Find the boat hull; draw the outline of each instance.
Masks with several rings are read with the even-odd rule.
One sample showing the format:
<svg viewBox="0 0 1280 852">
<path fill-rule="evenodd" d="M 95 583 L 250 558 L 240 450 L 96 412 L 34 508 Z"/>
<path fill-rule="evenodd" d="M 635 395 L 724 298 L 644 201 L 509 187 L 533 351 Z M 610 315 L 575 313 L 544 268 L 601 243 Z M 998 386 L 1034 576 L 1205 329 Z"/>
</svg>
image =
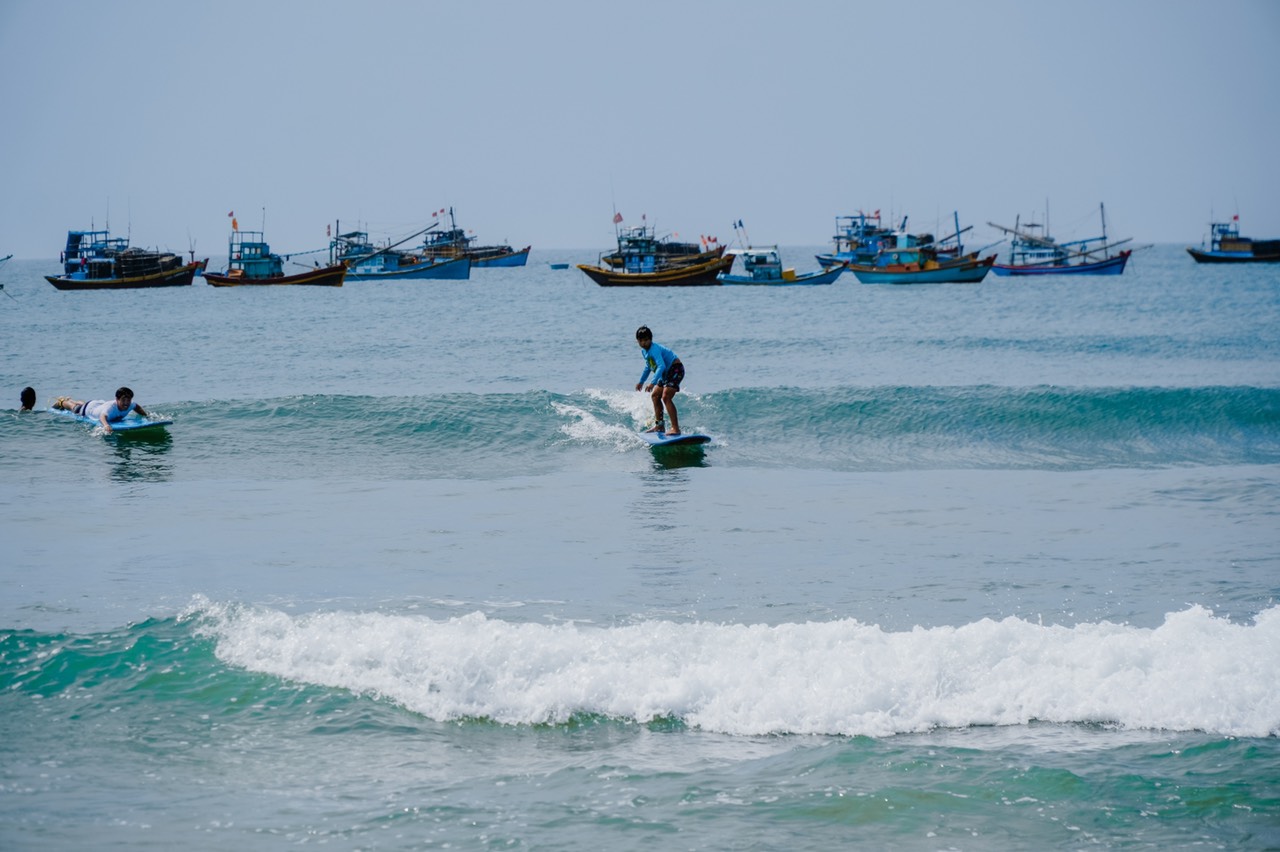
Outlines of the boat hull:
<svg viewBox="0 0 1280 852">
<path fill-rule="evenodd" d="M 201 271 L 207 261 L 191 263 L 175 269 L 141 276 L 99 279 L 77 278 L 66 276 L 45 276 L 47 281 L 59 290 L 70 291 L 113 289 L 137 289 L 191 285 L 197 272 Z"/>
<path fill-rule="evenodd" d="M 210 285 L 220 287 L 243 286 L 282 285 L 341 286 L 347 273 L 347 268 L 343 265 L 334 265 L 294 275 L 260 278 L 254 278 L 217 273 L 204 272 L 204 278 Z"/>
<path fill-rule="evenodd" d="M 862 284 L 913 284 L 936 283 L 977 283 L 983 280 L 994 264 L 995 255 L 984 259 L 955 261 L 941 264 L 934 268 L 897 268 L 893 266 L 871 267 L 850 264 L 848 268 Z"/>
<path fill-rule="evenodd" d="M 422 263 L 407 267 L 383 271 L 360 271 L 358 266 L 349 268 L 346 276 L 347 280 L 372 282 L 381 281 L 410 280 L 467 280 L 470 276 L 471 263 L 467 257 L 459 257 L 430 263 Z"/>
<path fill-rule="evenodd" d="M 472 266 L 487 267 L 519 267 L 526 266 L 531 246 L 527 246 L 522 249 L 506 253 L 483 257 L 471 257 Z"/>
<path fill-rule="evenodd" d="M 1064 265 L 1034 264 L 1024 265 L 994 264 L 991 271 L 998 276 L 1088 275 L 1118 275 L 1123 273 L 1131 251 L 1124 251 L 1117 255 L 1102 261 Z"/>
<path fill-rule="evenodd" d="M 577 266 L 593 281 L 601 286 L 703 286 L 720 285 L 719 274 L 730 272 L 735 255 L 725 255 L 701 264 L 674 267 L 654 272 L 631 273 L 600 267 L 581 264 Z"/>
<path fill-rule="evenodd" d="M 840 266 L 827 270 L 797 275 L 790 278 L 777 278 L 759 279 L 748 276 L 723 273 L 719 275 L 720 282 L 725 285 L 787 286 L 826 285 L 834 283 L 844 271 L 846 266 L 842 263 Z"/>
<path fill-rule="evenodd" d="M 1196 262 L 1201 263 L 1275 263 L 1280 262 L 1280 253 L 1258 254 L 1251 252 L 1225 251 L 1215 250 L 1207 251 L 1188 247 L 1187 251 Z"/>
</svg>

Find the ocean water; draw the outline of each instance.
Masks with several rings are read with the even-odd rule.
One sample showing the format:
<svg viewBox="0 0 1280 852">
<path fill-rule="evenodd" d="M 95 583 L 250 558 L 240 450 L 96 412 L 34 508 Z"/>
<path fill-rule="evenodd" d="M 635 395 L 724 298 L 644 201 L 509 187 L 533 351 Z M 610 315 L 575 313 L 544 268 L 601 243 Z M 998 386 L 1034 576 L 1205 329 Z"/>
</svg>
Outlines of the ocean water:
<svg viewBox="0 0 1280 852">
<path fill-rule="evenodd" d="M 1137 253 L 1124 277 L 902 287 L 860 285 L 848 275 L 832 287 L 609 290 L 548 262 L 593 262 L 595 252 L 535 251 L 527 269 L 474 270 L 470 282 L 352 283 L 339 289 L 255 288 L 60 293 L 43 281 L 57 262 L 11 261 L 0 269 L 0 389 L 0 685 L 0 847 L 7 849 L 387 849 L 1278 848 L 1280 835 L 1280 268 L 1197 267 L 1177 245 Z M 714 437 L 704 449 L 654 451 L 636 437 L 652 410 L 632 388 L 643 366 L 632 333 L 644 323 L 687 364 L 680 423 Z M 18 391 L 32 384 L 44 408 L 56 395 L 102 398 L 128 383 L 143 406 L 176 422 L 162 437 L 128 438 L 16 408 Z M 788 264 L 812 269 L 814 247 L 784 251 Z"/>
</svg>

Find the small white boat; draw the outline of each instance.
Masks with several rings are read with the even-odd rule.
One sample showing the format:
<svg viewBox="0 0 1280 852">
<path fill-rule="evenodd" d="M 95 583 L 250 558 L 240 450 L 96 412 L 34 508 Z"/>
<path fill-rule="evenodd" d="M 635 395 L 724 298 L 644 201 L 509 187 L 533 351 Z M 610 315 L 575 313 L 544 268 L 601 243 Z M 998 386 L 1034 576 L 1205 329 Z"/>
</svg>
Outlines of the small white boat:
<svg viewBox="0 0 1280 852">
<path fill-rule="evenodd" d="M 721 273 L 717 277 L 722 284 L 763 285 L 783 286 L 832 284 L 848 266 L 843 263 L 809 273 L 798 273 L 792 268 L 783 268 L 778 250 L 776 246 L 757 248 L 733 249 L 728 253 L 741 257 L 745 274 Z"/>
</svg>

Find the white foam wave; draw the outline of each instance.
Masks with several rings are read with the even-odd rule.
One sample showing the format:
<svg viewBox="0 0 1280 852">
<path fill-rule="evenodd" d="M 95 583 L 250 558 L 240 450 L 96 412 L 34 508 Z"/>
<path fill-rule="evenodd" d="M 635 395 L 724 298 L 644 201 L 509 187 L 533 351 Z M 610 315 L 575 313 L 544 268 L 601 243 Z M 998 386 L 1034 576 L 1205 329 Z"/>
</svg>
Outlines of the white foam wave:
<svg viewBox="0 0 1280 852">
<path fill-rule="evenodd" d="M 1198 606 L 1170 615 L 1153 630 L 1106 622 L 1050 627 L 1013 618 L 893 633 L 851 620 L 769 626 L 656 621 L 616 627 L 511 623 L 474 614 L 443 620 L 401 615 L 338 612 L 293 616 L 269 609 L 224 607 L 200 605 L 201 629 L 215 635 L 218 658 L 245 669 L 389 700 L 433 719 L 485 718 L 508 724 L 561 723 L 581 713 L 644 721 L 673 717 L 705 730 L 742 735 L 781 733 L 882 736 L 945 727 L 1024 724 L 1036 720 L 1064 723 L 1105 723 L 1130 728 L 1196 730 L 1239 736 L 1274 736 L 1280 733 L 1280 608 L 1265 610 L 1250 624 L 1235 624 Z"/>
<path fill-rule="evenodd" d="M 609 446 L 619 451 L 633 449 L 643 442 L 635 435 L 635 430 L 616 424 L 606 423 L 590 412 L 572 405 L 561 403 L 554 403 L 555 410 L 562 416 L 575 419 L 560 426 L 560 431 L 573 440 Z"/>
</svg>

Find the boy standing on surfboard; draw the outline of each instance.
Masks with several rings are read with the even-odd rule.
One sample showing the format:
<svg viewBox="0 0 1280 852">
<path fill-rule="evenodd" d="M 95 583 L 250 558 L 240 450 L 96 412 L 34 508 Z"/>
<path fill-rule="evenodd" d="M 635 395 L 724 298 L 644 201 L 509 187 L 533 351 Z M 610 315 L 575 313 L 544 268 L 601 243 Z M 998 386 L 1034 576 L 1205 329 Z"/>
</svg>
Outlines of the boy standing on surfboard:
<svg viewBox="0 0 1280 852">
<path fill-rule="evenodd" d="M 645 368 L 635 388 L 638 392 L 643 389 L 651 393 L 655 414 L 655 425 L 647 431 L 662 433 L 669 437 L 680 435 L 677 411 L 672 397 L 679 391 L 685 372 L 681 361 L 672 350 L 653 342 L 652 331 L 646 326 L 641 326 L 636 332 L 636 340 L 642 350 L 645 361 Z M 665 431 L 663 411 L 664 406 L 671 419 L 671 431 Z M 652 372 L 654 380 L 645 387 L 645 382 Z"/>
</svg>

